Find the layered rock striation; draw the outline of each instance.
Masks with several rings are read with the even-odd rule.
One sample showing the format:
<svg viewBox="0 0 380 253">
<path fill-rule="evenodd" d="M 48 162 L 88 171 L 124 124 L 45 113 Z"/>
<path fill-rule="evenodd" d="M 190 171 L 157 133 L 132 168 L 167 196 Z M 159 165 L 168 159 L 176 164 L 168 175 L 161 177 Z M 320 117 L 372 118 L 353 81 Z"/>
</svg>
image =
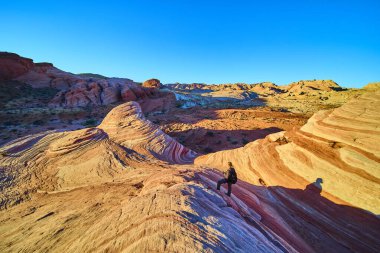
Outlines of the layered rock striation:
<svg viewBox="0 0 380 253">
<path fill-rule="evenodd" d="M 281 132 L 267 136 L 265 139 L 249 143 L 242 148 L 214 153 L 197 158 L 195 163 L 199 165 L 205 165 L 217 168 L 223 168 L 227 166 L 227 162 L 231 161 L 236 167 L 241 178 L 256 185 L 279 186 L 303 189 L 318 178 L 323 179 L 323 187 L 322 196 L 339 203 L 355 206 L 376 214 L 380 214 L 380 148 L 378 144 L 380 140 L 380 117 L 378 113 L 380 106 L 380 90 L 375 92 L 367 93 L 337 109 L 317 112 L 300 130 Z"/>
<path fill-rule="evenodd" d="M 23 190 L 13 191 L 13 187 L 8 187 L 3 191 L 4 196 L 2 205 L 8 206 L 23 200 L 32 189 L 37 189 L 51 191 L 69 189 L 87 185 L 112 181 L 115 177 L 119 177 L 127 171 L 136 167 L 143 161 L 147 164 L 159 164 L 163 163 L 178 164 L 191 163 L 197 154 L 188 149 L 161 131 L 158 127 L 144 118 L 141 108 L 137 102 L 128 102 L 113 109 L 98 127 L 66 132 L 47 132 L 14 140 L 1 148 L 0 164 L 5 173 L 17 175 L 12 184 Z"/>
</svg>

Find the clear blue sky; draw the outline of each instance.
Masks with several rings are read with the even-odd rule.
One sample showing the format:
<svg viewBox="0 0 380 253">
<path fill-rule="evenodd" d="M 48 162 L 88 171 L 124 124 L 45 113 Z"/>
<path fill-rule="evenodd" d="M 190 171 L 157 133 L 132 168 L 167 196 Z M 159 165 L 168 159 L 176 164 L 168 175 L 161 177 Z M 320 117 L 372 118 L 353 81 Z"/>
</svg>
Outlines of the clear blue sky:
<svg viewBox="0 0 380 253">
<path fill-rule="evenodd" d="M 281 85 L 303 79 L 332 79 L 345 87 L 360 87 L 369 82 L 380 81 L 380 0 L 343 1 L 339 0 L 262 1 L 166 0 L 146 1 L 142 0 L 112 1 L 38 1 L 0 0 L 0 51 L 10 51 L 35 60 L 53 62 L 58 68 L 75 73 L 90 72 L 108 76 L 127 77 L 139 82 L 152 77 L 161 79 L 162 83 L 181 82 L 230 83 L 241 82 L 252 83 L 266 81 L 271 81 Z"/>
</svg>

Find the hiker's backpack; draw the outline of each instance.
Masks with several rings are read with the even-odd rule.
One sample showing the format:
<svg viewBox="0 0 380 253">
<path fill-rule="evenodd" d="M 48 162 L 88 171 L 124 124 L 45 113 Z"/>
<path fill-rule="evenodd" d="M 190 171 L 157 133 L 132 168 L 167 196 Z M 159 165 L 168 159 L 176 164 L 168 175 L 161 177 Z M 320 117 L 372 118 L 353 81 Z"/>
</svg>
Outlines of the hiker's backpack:
<svg viewBox="0 0 380 253">
<path fill-rule="evenodd" d="M 228 181 L 233 184 L 236 184 L 237 182 L 237 174 L 234 168 L 230 168 L 229 170 Z"/>
</svg>

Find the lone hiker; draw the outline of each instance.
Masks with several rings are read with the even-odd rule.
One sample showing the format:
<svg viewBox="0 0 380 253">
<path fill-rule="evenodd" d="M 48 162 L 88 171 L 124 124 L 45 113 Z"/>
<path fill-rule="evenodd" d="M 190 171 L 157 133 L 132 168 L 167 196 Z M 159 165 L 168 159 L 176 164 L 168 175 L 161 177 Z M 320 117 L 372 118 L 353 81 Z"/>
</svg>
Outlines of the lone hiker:
<svg viewBox="0 0 380 253">
<path fill-rule="evenodd" d="M 225 178 L 219 180 L 217 184 L 217 190 L 221 190 L 220 189 L 221 184 L 228 183 L 228 190 L 227 195 L 230 196 L 231 194 L 231 190 L 232 184 L 236 184 L 237 180 L 237 174 L 231 162 L 228 162 L 228 166 L 229 166 L 228 170 L 224 171 L 223 175 L 224 173 Z"/>
</svg>

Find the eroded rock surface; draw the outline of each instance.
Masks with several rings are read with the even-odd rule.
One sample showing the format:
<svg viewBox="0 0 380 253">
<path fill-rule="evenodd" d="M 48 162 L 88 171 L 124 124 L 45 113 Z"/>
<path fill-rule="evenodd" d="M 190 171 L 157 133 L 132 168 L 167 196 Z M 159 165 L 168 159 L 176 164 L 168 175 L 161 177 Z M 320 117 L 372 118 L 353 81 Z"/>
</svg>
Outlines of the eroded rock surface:
<svg viewBox="0 0 380 253">
<path fill-rule="evenodd" d="M 367 210 L 378 215 L 380 211 L 380 148 L 378 144 L 380 140 L 380 117 L 378 111 L 380 107 L 380 91 L 378 90 L 352 100 L 338 109 L 317 112 L 300 130 L 281 132 L 267 136 L 264 140 L 252 142 L 243 147 L 238 149 L 218 152 L 197 158 L 196 164 L 208 165 L 217 168 L 224 168 L 229 160 L 234 163 L 243 179 L 258 185 L 263 182 L 269 186 L 280 186 L 303 189 L 311 182 L 319 178 L 323 178 L 323 188 L 322 195 L 339 203 L 344 203 Z"/>
<path fill-rule="evenodd" d="M 160 92 L 158 89 L 161 84 L 159 80 L 155 79 L 148 80 L 141 85 L 129 79 L 123 78 L 108 78 L 100 75 L 88 74 L 81 74 L 77 75 L 63 71 L 55 67 L 50 63 L 34 63 L 33 60 L 10 53 L 0 53 L 0 81 L 7 81 L 14 80 L 29 85 L 33 88 L 53 88 L 59 91 L 50 102 L 49 105 L 53 107 L 71 107 L 69 108 L 92 106 L 107 105 L 119 102 L 137 101 L 147 99 L 167 98 L 171 97 L 173 101 L 175 96 Z"/>
</svg>

